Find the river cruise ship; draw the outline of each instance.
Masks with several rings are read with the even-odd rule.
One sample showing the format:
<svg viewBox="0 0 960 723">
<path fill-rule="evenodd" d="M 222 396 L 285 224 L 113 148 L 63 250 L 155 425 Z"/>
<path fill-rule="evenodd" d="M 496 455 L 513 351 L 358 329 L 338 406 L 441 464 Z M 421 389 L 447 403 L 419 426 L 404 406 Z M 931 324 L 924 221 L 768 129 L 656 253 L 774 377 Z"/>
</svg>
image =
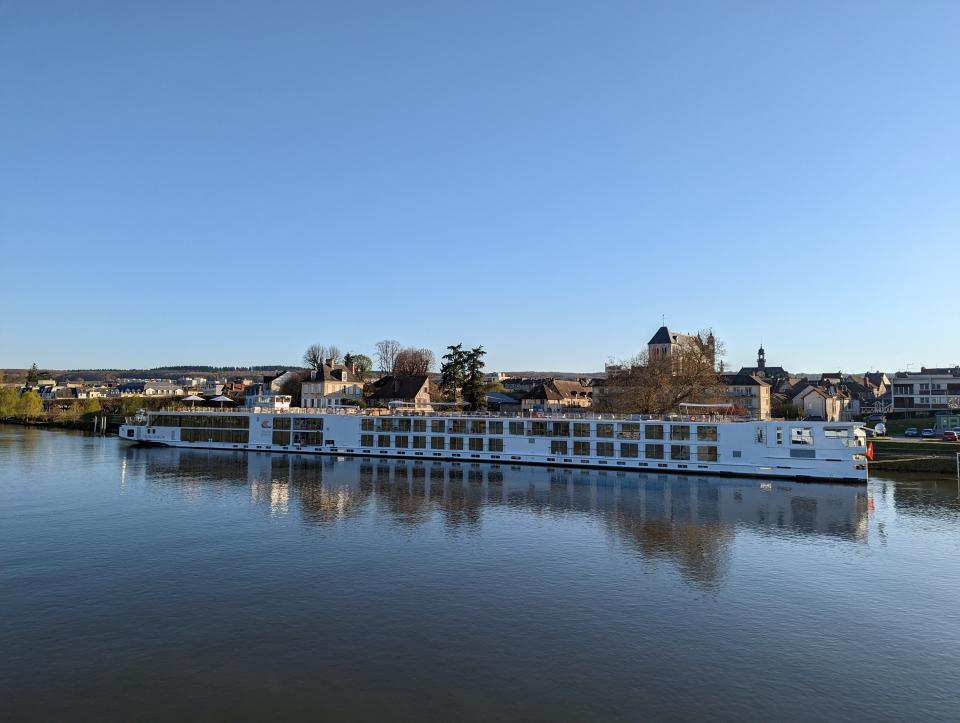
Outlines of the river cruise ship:
<svg viewBox="0 0 960 723">
<path fill-rule="evenodd" d="M 257 407 L 222 410 L 142 411 L 120 427 L 120 438 L 129 442 L 177 447 L 349 456 L 401 458 L 616 469 L 801 479 L 867 481 L 867 440 L 862 424 L 843 422 L 733 420 L 721 415 L 673 415 L 661 417 L 580 413 L 516 415 L 393 409 L 380 414 L 354 408 L 325 410 Z"/>
</svg>

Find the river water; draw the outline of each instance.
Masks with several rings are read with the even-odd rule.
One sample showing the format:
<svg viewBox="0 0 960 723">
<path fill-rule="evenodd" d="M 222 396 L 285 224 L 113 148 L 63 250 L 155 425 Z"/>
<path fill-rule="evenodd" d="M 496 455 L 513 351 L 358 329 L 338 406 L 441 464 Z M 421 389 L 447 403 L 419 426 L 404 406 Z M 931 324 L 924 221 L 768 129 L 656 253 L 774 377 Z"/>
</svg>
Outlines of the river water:
<svg viewBox="0 0 960 723">
<path fill-rule="evenodd" d="M 875 480 L 860 486 L 427 462 L 421 463 L 127 447 L 117 439 L 0 426 L 0 719 L 321 719 L 382 720 L 469 719 L 954 720 L 960 717 L 960 511 L 956 481 Z"/>
</svg>

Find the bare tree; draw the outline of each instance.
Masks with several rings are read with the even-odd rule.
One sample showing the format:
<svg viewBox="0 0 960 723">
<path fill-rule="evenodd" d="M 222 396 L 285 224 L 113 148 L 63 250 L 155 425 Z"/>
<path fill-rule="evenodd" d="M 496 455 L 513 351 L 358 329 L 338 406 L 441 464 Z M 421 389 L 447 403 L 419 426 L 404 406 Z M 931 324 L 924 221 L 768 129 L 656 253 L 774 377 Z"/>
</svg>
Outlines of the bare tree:
<svg viewBox="0 0 960 723">
<path fill-rule="evenodd" d="M 323 365 L 328 351 L 325 346 L 318 344 L 312 344 L 305 350 L 303 357 L 303 362 L 305 366 L 318 371 Z"/>
<path fill-rule="evenodd" d="M 381 372 L 386 373 L 390 373 L 394 369 L 396 358 L 401 349 L 400 343 L 395 340 L 381 340 L 375 344 L 375 353 Z"/>
<path fill-rule="evenodd" d="M 430 349 L 409 347 L 401 350 L 397 353 L 392 369 L 392 374 L 400 376 L 421 375 L 425 375 L 429 374 L 434 365 L 435 361 L 434 353 Z"/>
<path fill-rule="evenodd" d="M 342 355 L 340 349 L 335 345 L 332 344 L 326 347 L 326 358 L 330 359 L 332 364 L 337 364 L 340 360 Z"/>
<path fill-rule="evenodd" d="M 725 389 L 715 362 L 723 354 L 723 346 L 708 329 L 692 336 L 688 342 L 672 350 L 671 355 L 650 359 L 646 351 L 622 363 L 622 368 L 609 374 L 603 385 L 599 408 L 603 411 L 659 414 L 678 411 L 680 403 L 718 403 L 724 401 Z"/>
</svg>

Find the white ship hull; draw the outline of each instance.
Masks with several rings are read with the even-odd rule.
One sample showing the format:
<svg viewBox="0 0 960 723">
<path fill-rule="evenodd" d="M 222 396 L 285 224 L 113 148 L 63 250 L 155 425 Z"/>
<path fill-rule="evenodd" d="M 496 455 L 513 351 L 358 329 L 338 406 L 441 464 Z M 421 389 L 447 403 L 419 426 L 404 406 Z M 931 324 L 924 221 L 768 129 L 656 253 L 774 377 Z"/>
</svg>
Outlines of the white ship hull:
<svg viewBox="0 0 960 723">
<path fill-rule="evenodd" d="M 120 437 L 129 442 L 198 449 L 246 450 L 263 452 L 520 464 L 607 469 L 865 482 L 867 478 L 866 438 L 858 424 L 844 423 L 764 421 L 715 421 L 692 418 L 648 419 L 602 415 L 562 415 L 543 418 L 466 415 L 431 415 L 403 414 L 375 416 L 356 414 L 310 413 L 305 410 L 254 411 L 153 412 L 134 423 L 121 426 Z"/>
</svg>

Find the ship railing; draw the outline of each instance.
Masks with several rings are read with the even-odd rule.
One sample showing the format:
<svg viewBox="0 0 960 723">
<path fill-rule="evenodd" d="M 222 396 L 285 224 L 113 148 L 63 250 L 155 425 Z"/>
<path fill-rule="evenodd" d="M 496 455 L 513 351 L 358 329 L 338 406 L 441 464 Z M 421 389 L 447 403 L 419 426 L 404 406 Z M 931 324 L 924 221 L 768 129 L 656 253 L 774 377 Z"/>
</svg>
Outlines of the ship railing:
<svg viewBox="0 0 960 723">
<path fill-rule="evenodd" d="M 561 411 L 541 412 L 526 410 L 512 412 L 435 410 L 428 407 L 414 408 L 329 407 L 313 408 L 294 407 L 284 408 L 234 406 L 218 408 L 177 405 L 160 410 L 154 410 L 147 413 L 210 414 L 269 414 L 382 416 L 412 418 L 444 418 L 453 417 L 462 418 L 549 421 L 592 421 L 706 423 L 765 421 L 744 415 L 722 414 L 624 414 L 618 413 Z"/>
</svg>

